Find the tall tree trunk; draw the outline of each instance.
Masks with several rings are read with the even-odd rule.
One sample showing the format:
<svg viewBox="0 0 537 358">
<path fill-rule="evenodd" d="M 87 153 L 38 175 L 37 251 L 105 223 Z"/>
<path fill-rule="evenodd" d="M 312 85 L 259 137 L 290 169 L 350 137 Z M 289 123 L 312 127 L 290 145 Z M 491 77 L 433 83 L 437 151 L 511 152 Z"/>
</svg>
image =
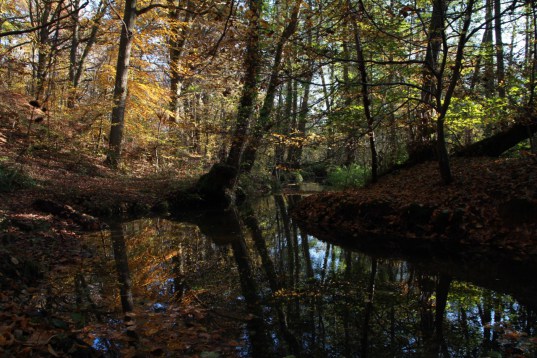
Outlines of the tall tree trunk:
<svg viewBox="0 0 537 358">
<path fill-rule="evenodd" d="M 293 35 L 297 28 L 300 5 L 296 4 L 292 10 L 290 19 L 282 33 L 276 47 L 269 83 L 266 92 L 265 98 L 257 120 L 251 134 L 245 151 L 241 170 L 247 173 L 251 171 L 256 158 L 257 150 L 259 147 L 259 143 L 265 133 L 274 125 L 274 121 L 270 119 L 274 106 L 274 102 L 277 91 L 280 84 L 279 78 L 284 47 L 288 40 Z"/>
<path fill-rule="evenodd" d="M 494 94 L 495 90 L 494 83 L 495 78 L 494 71 L 494 58 L 493 35 L 493 29 L 492 25 L 493 19 L 493 0 L 486 0 L 485 6 L 486 10 L 485 19 L 485 31 L 484 31 L 479 54 L 475 66 L 474 72 L 470 86 L 470 92 L 474 91 L 479 82 L 484 86 L 484 93 L 487 98 L 491 98 Z M 485 128 L 485 134 L 488 135 L 491 131 L 491 126 L 488 124 Z M 484 68 L 483 75 L 480 74 L 481 64 L 484 57 Z M 467 129 L 470 134 L 472 129 Z"/>
<path fill-rule="evenodd" d="M 311 81 L 313 77 L 313 72 L 309 72 L 304 80 L 304 92 L 301 103 L 300 108 L 297 119 L 296 133 L 297 137 L 297 141 L 294 146 L 290 148 L 288 156 L 288 161 L 292 169 L 300 169 L 302 161 L 303 147 L 304 142 L 306 138 L 306 131 L 307 117 L 309 110 L 309 99 L 310 93 Z"/>
<path fill-rule="evenodd" d="M 72 24 L 71 47 L 70 45 L 69 79 L 70 83 L 73 85 L 75 80 L 77 60 L 77 54 L 79 46 L 80 41 L 80 37 L 79 4 L 80 0 L 73 0 L 72 6 L 74 7 L 73 12 L 71 16 Z"/>
<path fill-rule="evenodd" d="M 495 41 L 496 55 L 497 67 L 497 71 L 496 75 L 498 84 L 498 94 L 500 98 L 506 98 L 505 77 L 504 50 L 502 38 L 502 19 L 501 0 L 494 0 L 494 15 Z"/>
<path fill-rule="evenodd" d="M 527 10 L 527 20 L 526 39 L 525 60 L 529 73 L 529 85 L 528 83 L 529 91 L 528 106 L 531 110 L 535 103 L 536 90 L 537 82 L 536 78 L 537 72 L 537 13 L 535 0 L 531 0 L 530 5 Z"/>
<path fill-rule="evenodd" d="M 438 70 L 438 61 L 444 35 L 445 13 L 447 5 L 445 0 L 433 0 L 433 7 L 428 32 L 427 45 L 422 73 L 423 90 L 421 92 L 421 107 L 418 113 L 418 128 L 416 137 L 410 145 L 409 152 L 409 157 L 419 156 L 423 155 L 423 151 L 430 146 L 434 129 L 433 119 L 438 109 L 437 104 L 435 99 L 439 98 L 438 91 L 442 91 L 440 85 L 441 79 Z"/>
<path fill-rule="evenodd" d="M 249 29 L 246 47 L 245 63 L 245 73 L 243 77 L 243 85 L 241 97 L 238 109 L 236 125 L 233 135 L 231 146 L 226 162 L 226 164 L 236 169 L 238 178 L 243 151 L 247 140 L 248 130 L 251 118 L 255 110 L 255 106 L 258 95 L 258 76 L 261 65 L 260 56 L 260 22 L 263 0 L 249 0 Z"/>
<path fill-rule="evenodd" d="M 343 41 L 342 48 L 345 61 L 343 64 L 343 74 L 343 104 L 345 113 L 350 113 L 353 101 L 351 93 L 351 83 L 349 67 L 350 57 L 349 50 L 347 42 Z M 350 127 L 348 130 L 347 137 L 345 141 L 345 160 L 344 164 L 348 167 L 356 162 L 357 137 L 354 123 L 350 123 Z M 346 24 L 344 28 L 348 28 Z"/>
<path fill-rule="evenodd" d="M 180 63 L 183 51 L 186 41 L 186 36 L 183 24 L 177 24 L 180 20 L 180 10 L 174 7 L 174 0 L 168 0 L 168 16 L 172 33 L 169 40 L 168 46 L 169 50 L 170 88 L 171 95 L 170 98 L 169 109 L 175 122 L 179 121 L 180 107 L 180 101 L 179 99 L 181 94 L 183 77 L 180 72 Z M 192 17 L 190 9 L 192 6 L 192 2 L 188 0 L 187 5 L 188 10 L 185 13 L 182 22 L 185 23 L 189 23 Z"/>
<path fill-rule="evenodd" d="M 361 38 L 360 30 L 358 26 L 358 14 L 351 10 L 351 5 L 350 0 L 348 0 L 347 4 L 352 17 L 351 22 L 353 30 L 354 39 L 357 56 L 358 68 L 361 79 L 361 93 L 364 109 L 364 113 L 366 118 L 371 157 L 372 182 L 376 182 L 378 178 L 378 157 L 376 148 L 374 128 L 373 130 L 374 120 L 371 113 L 371 103 L 368 85 L 368 76 L 364 58 L 363 48 Z M 363 8 L 363 5 L 360 1 L 360 7 Z"/>
<path fill-rule="evenodd" d="M 107 158 L 107 162 L 112 168 L 117 168 L 121 158 L 122 146 L 124 127 L 126 102 L 127 98 L 128 76 L 131 52 L 134 37 L 133 33 L 137 15 L 136 12 L 137 0 L 126 0 L 120 40 L 118 56 L 116 68 L 116 75 L 114 91 L 113 95 L 114 105 L 111 116 L 111 126 L 109 140 L 109 152 Z"/>
<path fill-rule="evenodd" d="M 463 25 L 458 42 L 455 60 L 448 87 L 444 96 L 444 101 L 440 104 L 440 98 L 436 99 L 439 103 L 440 112 L 437 119 L 437 153 L 440 172 L 442 179 L 445 184 L 451 183 L 453 179 L 451 171 L 448 152 L 445 139 L 444 124 L 447 113 L 461 73 L 465 45 L 469 37 L 468 31 L 470 26 L 475 0 L 468 0 L 467 7 L 464 16 L 464 20 Z M 444 62 L 446 57 L 444 56 Z M 444 64 L 442 67 L 445 68 Z"/>
</svg>

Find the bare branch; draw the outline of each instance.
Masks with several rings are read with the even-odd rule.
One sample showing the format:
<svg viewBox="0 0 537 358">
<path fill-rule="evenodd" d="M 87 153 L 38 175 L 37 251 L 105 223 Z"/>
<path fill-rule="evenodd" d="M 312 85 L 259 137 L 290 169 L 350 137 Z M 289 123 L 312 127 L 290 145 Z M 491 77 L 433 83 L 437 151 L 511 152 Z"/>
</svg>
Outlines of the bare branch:
<svg viewBox="0 0 537 358">
<path fill-rule="evenodd" d="M 88 1 L 84 2 L 80 7 L 69 12 L 44 24 L 27 29 L 19 30 L 8 31 L 4 32 L 0 32 L 0 38 L 8 36 L 21 35 L 21 34 L 30 33 L 47 27 L 66 18 L 70 17 L 74 13 L 84 8 L 88 5 Z"/>
</svg>

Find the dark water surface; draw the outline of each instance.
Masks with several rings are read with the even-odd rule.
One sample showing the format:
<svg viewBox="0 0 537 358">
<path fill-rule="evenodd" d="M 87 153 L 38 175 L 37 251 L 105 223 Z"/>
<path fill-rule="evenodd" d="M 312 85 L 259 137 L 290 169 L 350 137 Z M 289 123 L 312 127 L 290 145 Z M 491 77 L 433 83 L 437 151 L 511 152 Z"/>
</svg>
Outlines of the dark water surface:
<svg viewBox="0 0 537 358">
<path fill-rule="evenodd" d="M 250 319 L 238 324 L 236 355 L 248 357 L 285 357 L 291 355 L 309 357 L 532 357 L 536 355 L 535 342 L 537 323 L 537 272 L 520 270 L 514 273 L 489 259 L 467 261 L 437 258 L 406 261 L 393 252 L 375 256 L 334 245 L 305 234 L 290 219 L 288 210 L 299 197 L 274 196 L 260 200 L 243 211 L 223 214 L 197 213 L 173 220 L 152 218 L 111 225 L 111 233 L 89 238 L 102 247 L 102 255 L 111 262 L 110 269 L 99 274 L 117 280 L 114 284 L 101 283 L 102 293 L 120 293 L 123 308 L 143 302 L 157 312 L 166 312 L 168 305 L 192 293 L 203 298 L 216 312 L 247 315 Z M 94 346 L 102 350 L 103 339 L 96 339 Z"/>
</svg>

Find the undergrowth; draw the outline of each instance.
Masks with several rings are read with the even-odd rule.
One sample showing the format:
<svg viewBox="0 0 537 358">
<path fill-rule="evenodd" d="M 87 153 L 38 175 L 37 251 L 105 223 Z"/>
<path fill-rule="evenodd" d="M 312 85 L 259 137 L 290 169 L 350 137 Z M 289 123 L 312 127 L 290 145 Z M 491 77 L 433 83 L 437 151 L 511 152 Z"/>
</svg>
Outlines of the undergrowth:
<svg viewBox="0 0 537 358">
<path fill-rule="evenodd" d="M 367 169 L 357 164 L 353 164 L 349 166 L 341 166 L 335 167 L 329 170 L 327 179 L 327 183 L 331 186 L 338 188 L 351 188 L 360 187 L 364 185 L 369 178 L 369 173 Z"/>
<path fill-rule="evenodd" d="M 22 168 L 15 168 L 8 166 L 4 164 L 0 164 L 0 192 L 11 192 L 16 190 L 21 189 L 32 187 L 36 185 L 35 180 L 25 174 Z"/>
</svg>

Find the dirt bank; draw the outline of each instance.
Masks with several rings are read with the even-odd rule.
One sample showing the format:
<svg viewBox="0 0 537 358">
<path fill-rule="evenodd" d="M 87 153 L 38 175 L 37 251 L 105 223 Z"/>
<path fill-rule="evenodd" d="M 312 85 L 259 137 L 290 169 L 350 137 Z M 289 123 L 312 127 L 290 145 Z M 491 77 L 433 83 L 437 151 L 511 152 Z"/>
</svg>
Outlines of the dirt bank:
<svg viewBox="0 0 537 358">
<path fill-rule="evenodd" d="M 454 183 L 448 186 L 443 185 L 440 181 L 436 163 L 428 162 L 381 178 L 378 183 L 362 189 L 342 192 L 332 192 L 309 196 L 294 211 L 293 215 L 306 229 L 326 237 L 332 237 L 345 244 L 376 246 L 394 246 L 411 251 L 416 249 L 463 250 L 495 252 L 519 261 L 537 259 L 537 165 L 533 156 L 520 159 L 489 159 L 485 158 L 455 159 L 453 163 Z"/>
</svg>

